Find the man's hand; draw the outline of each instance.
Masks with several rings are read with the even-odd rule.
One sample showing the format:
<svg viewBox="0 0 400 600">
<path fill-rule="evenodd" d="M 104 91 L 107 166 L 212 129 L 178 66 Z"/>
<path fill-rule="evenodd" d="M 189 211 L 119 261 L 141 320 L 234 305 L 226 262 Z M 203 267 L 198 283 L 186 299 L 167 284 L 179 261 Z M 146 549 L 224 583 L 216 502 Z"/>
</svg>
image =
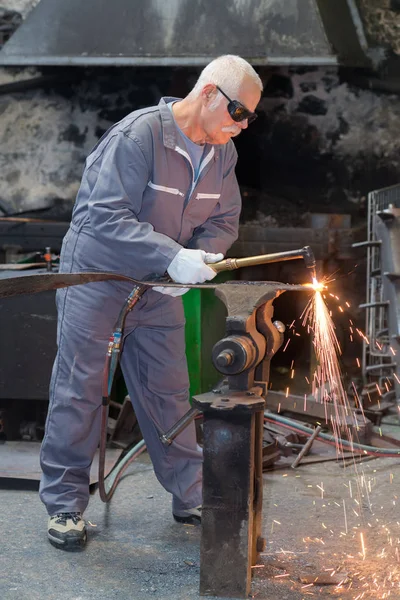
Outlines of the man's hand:
<svg viewBox="0 0 400 600">
<path fill-rule="evenodd" d="M 173 297 L 177 297 L 182 295 L 189 291 L 190 288 L 185 288 L 165 287 L 161 287 L 157 286 L 152 288 L 153 290 L 162 294 L 168 295 Z"/>
<path fill-rule="evenodd" d="M 213 279 L 217 274 L 211 267 L 207 266 L 206 262 L 211 263 L 218 262 L 223 259 L 223 254 L 206 253 L 204 250 L 198 250 L 182 248 L 176 255 L 166 270 L 173 280 L 179 283 L 187 283 L 191 284 L 200 283 Z"/>
<path fill-rule="evenodd" d="M 206 264 L 210 263 L 210 264 L 219 262 L 224 259 L 224 255 L 221 253 L 214 254 L 216 253 L 209 253 L 207 252 L 206 251 L 204 261 L 205 259 Z"/>
</svg>

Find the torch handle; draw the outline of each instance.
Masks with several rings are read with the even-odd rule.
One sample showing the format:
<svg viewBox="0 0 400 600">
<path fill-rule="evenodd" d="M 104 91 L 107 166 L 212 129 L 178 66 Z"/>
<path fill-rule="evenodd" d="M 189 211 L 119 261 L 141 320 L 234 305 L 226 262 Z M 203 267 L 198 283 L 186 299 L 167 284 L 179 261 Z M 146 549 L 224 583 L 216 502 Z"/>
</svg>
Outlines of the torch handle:
<svg viewBox="0 0 400 600">
<path fill-rule="evenodd" d="M 247 257 L 241 258 L 228 258 L 218 262 L 209 265 L 214 271 L 218 272 L 237 269 L 243 267 L 265 264 L 298 259 L 304 259 L 309 253 L 309 247 L 306 247 L 296 250 Z"/>
</svg>

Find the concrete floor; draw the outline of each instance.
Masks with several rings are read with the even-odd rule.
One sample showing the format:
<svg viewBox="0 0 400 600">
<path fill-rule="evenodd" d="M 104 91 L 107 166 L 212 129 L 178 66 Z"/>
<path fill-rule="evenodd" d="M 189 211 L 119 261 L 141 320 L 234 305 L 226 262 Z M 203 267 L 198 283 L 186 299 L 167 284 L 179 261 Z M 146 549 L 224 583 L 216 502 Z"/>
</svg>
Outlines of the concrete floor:
<svg viewBox="0 0 400 600">
<path fill-rule="evenodd" d="M 53 548 L 46 540 L 46 514 L 36 492 L 0 490 L 0 600 L 129 600 L 198 600 L 200 528 L 179 525 L 172 520 L 170 497 L 160 486 L 155 478 L 147 455 L 143 455 L 129 469 L 120 484 L 110 505 L 105 506 L 97 495 L 92 498 L 85 517 L 89 523 L 89 543 L 84 553 L 67 553 Z M 252 597 L 262 600 L 302 600 L 312 596 L 319 600 L 333 598 L 347 600 L 374 598 L 400 599 L 400 517 L 397 510 L 400 476 L 400 459 L 379 459 L 343 469 L 337 462 L 300 466 L 297 470 L 281 467 L 265 474 L 263 520 L 267 547 L 253 571 Z M 334 571 L 346 574 L 346 583 L 339 589 L 335 586 L 307 585 L 317 577 L 329 578 Z"/>
</svg>

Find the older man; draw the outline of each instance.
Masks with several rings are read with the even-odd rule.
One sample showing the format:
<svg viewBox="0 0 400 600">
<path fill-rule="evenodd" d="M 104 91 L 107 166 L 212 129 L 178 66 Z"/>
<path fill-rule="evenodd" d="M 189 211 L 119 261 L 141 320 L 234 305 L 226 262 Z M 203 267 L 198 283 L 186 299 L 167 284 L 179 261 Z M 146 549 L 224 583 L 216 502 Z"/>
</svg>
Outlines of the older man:
<svg viewBox="0 0 400 600">
<path fill-rule="evenodd" d="M 162 98 L 159 105 L 131 113 L 107 132 L 88 156 L 70 227 L 63 241 L 60 265 L 61 272 L 88 270 L 114 271 L 139 279 L 166 272 L 177 282 L 185 284 L 211 280 L 216 274 L 207 264 L 220 260 L 237 237 L 241 200 L 235 173 L 237 155 L 231 138 L 239 134 L 255 117 L 254 111 L 260 99 L 262 84 L 254 69 L 243 58 L 228 55 L 217 58 L 203 70 L 193 90 L 184 99 Z M 48 538 L 54 546 L 67 550 L 83 548 L 86 542 L 86 529 L 82 515 L 88 504 L 90 466 L 100 439 L 101 377 L 109 335 L 130 286 L 120 282 L 100 282 L 57 291 L 58 325 L 58 349 L 50 386 L 50 404 L 41 454 L 42 477 L 40 496 L 49 513 Z M 196 442 L 194 426 L 188 427 L 167 449 L 159 440 L 159 432 L 168 430 L 188 409 L 188 379 L 184 340 L 184 314 L 181 300 L 175 296 L 187 290 L 160 287 L 148 292 L 127 318 L 121 361 L 122 371 L 158 480 L 172 496 L 172 513 L 177 522 L 198 524 L 201 519 L 202 485 L 201 473 L 202 453 Z"/>
</svg>

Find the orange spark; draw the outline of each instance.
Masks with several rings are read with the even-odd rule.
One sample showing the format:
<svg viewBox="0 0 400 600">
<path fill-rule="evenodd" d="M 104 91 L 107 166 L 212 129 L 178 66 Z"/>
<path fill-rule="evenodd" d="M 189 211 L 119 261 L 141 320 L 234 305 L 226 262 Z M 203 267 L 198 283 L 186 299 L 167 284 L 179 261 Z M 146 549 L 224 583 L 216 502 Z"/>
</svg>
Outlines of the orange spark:
<svg viewBox="0 0 400 600">
<path fill-rule="evenodd" d="M 365 560 L 366 556 L 366 550 L 364 540 L 363 534 L 361 531 L 360 535 L 361 541 L 362 552 L 363 560 Z"/>
</svg>

